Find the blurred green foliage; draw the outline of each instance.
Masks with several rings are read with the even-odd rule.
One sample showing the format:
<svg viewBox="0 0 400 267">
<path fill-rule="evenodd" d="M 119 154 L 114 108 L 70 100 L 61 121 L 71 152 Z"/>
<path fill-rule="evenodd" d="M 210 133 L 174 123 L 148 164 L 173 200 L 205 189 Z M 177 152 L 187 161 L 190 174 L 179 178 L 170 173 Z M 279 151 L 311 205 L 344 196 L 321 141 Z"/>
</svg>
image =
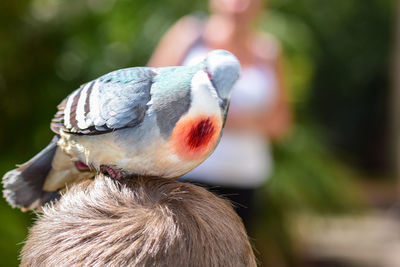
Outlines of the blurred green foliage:
<svg viewBox="0 0 400 267">
<path fill-rule="evenodd" d="M 267 186 L 259 194 L 259 218 L 256 224 L 256 243 L 260 250 L 266 254 L 260 257 L 271 266 L 277 266 L 283 262 L 291 266 L 295 265 L 295 245 L 289 233 L 290 218 L 298 212 L 318 212 L 322 213 L 343 212 L 359 212 L 363 210 L 363 197 L 357 181 L 366 178 L 365 173 L 377 173 L 388 172 L 388 129 L 390 56 L 392 52 L 395 14 L 395 1 L 369 0 L 365 1 L 349 0 L 326 1 L 314 0 L 270 0 L 270 9 L 263 14 L 260 23 L 264 30 L 271 32 L 281 40 L 287 57 L 286 68 L 289 80 L 296 122 L 291 135 L 287 140 L 275 146 L 275 170 Z"/>
<path fill-rule="evenodd" d="M 290 236 L 284 227 L 290 213 L 300 210 L 311 210 L 323 212 L 348 211 L 357 206 L 359 192 L 352 180 L 356 175 L 346 163 L 337 157 L 371 166 L 381 167 L 385 150 L 384 137 L 386 126 L 386 103 L 388 92 L 388 74 L 394 4 L 395 0 L 269 0 L 268 4 L 270 8 L 261 15 L 260 27 L 273 33 L 282 41 L 287 58 L 286 64 L 296 120 L 291 137 L 275 147 L 275 172 L 268 185 L 260 191 L 259 203 L 258 234 L 265 234 L 265 250 L 281 253 L 283 258 L 292 256 Z M 7 0 L 0 3 L 0 152 L 0 175 L 27 160 L 40 150 L 51 140 L 52 134 L 49 128 L 49 122 L 56 110 L 56 105 L 69 93 L 83 83 L 112 70 L 132 66 L 145 65 L 160 37 L 179 17 L 198 10 L 205 11 L 207 7 L 206 1 L 164 0 L 149 1 L 145 0 Z M 0 204 L 0 265 L 17 266 L 18 251 L 34 216 L 11 209 L 2 198 Z"/>
<path fill-rule="evenodd" d="M 281 38 L 290 57 L 291 62 L 295 64 L 293 71 L 297 80 L 304 83 L 304 79 L 297 76 L 312 73 L 311 83 L 305 84 L 294 83 L 304 89 L 294 91 L 302 92 L 307 101 L 305 115 L 317 121 L 326 140 L 348 160 L 370 171 L 381 171 L 388 168 L 388 126 L 389 110 L 387 103 L 389 92 L 390 57 L 392 53 L 396 1 L 369 0 L 365 1 L 347 0 L 325 1 L 314 0 L 292 1 L 271 1 L 274 6 L 273 12 L 267 15 L 272 15 L 265 28 L 273 32 Z M 268 24 L 272 20 L 274 24 Z"/>
</svg>

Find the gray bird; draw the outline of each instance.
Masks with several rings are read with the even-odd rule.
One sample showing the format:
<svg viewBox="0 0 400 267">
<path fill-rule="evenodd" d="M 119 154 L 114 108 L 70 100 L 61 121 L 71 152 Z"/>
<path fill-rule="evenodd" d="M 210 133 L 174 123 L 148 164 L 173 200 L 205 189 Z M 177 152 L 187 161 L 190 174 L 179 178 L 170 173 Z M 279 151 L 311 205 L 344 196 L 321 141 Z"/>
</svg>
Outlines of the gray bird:
<svg viewBox="0 0 400 267">
<path fill-rule="evenodd" d="M 47 147 L 30 160 L 5 174 L 3 178 L 4 195 L 10 204 L 23 210 L 34 209 L 58 197 L 60 191 L 68 185 L 79 180 L 92 178 L 96 172 L 102 172 L 116 179 L 139 176 L 153 176 L 169 178 L 179 177 L 196 167 L 210 155 L 219 141 L 226 118 L 232 87 L 238 78 L 241 66 L 235 56 L 225 50 L 216 50 L 209 53 L 204 60 L 193 66 L 185 66 L 156 68 L 140 67 L 117 70 L 85 84 L 65 98 L 58 107 L 58 111 L 51 123 L 51 129 L 56 135 Z"/>
</svg>

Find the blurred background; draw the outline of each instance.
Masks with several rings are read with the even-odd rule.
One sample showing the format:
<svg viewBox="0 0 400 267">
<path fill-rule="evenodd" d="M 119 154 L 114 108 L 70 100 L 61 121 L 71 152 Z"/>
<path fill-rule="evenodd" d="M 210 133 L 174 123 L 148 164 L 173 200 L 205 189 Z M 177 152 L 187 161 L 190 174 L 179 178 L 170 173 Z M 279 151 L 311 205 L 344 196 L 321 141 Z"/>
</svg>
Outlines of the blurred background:
<svg viewBox="0 0 400 267">
<path fill-rule="evenodd" d="M 285 55 L 285 68 L 291 93 L 290 103 L 294 114 L 294 123 L 290 135 L 274 145 L 275 166 L 273 175 L 257 194 L 256 223 L 250 234 L 262 266 L 400 266 L 400 206 L 398 202 L 398 191 L 400 119 L 400 78 L 396 74 L 400 69 L 400 35 L 396 26 L 400 11 L 396 0 L 268 0 L 259 21 L 260 28 L 271 33 L 281 41 Z M 190 13 L 200 11 L 207 12 L 207 2 L 203 0 L 68 0 L 9 0 L 0 2 L 0 175 L 29 159 L 44 147 L 52 138 L 49 123 L 62 99 L 80 85 L 112 70 L 133 66 L 145 65 L 161 37 L 178 18 Z M 18 254 L 35 215 L 14 210 L 0 198 L 0 266 L 18 266 Z"/>
</svg>

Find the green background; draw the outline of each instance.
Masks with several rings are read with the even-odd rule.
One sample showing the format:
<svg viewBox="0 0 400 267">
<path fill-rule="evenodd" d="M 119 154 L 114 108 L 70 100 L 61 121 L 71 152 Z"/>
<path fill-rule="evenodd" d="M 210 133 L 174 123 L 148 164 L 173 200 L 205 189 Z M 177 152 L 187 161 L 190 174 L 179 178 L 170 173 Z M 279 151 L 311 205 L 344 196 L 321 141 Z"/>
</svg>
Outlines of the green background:
<svg viewBox="0 0 400 267">
<path fill-rule="evenodd" d="M 331 213 L 360 211 L 364 207 L 358 183 L 364 179 L 391 179 L 388 152 L 388 122 L 389 76 L 393 44 L 394 0 L 269 0 L 259 19 L 259 28 L 273 33 L 281 40 L 286 56 L 285 67 L 291 92 L 291 103 L 296 118 L 290 137 L 275 145 L 275 173 L 266 186 L 259 191 L 257 221 L 252 233 L 262 257 L 277 258 L 290 264 L 296 261 L 291 238 L 286 224 L 293 211 Z M 11 169 L 18 163 L 23 163 L 44 147 L 53 137 L 48 125 L 56 110 L 56 106 L 65 96 L 85 82 L 115 69 L 145 65 L 162 34 L 181 16 L 197 11 L 207 12 L 206 1 L 166 0 L 4 0 L 0 5 L 0 175 Z M 18 253 L 35 215 L 10 208 L 2 198 L 0 204 L 0 265 L 13 266 L 18 265 Z"/>
</svg>

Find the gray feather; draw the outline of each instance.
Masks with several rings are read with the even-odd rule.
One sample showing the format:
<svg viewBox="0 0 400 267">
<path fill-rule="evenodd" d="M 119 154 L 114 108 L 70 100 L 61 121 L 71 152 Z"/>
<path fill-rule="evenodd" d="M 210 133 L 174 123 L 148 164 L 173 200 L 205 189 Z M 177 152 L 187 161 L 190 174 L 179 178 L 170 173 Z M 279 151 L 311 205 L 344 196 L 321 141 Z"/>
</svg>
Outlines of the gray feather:
<svg viewBox="0 0 400 267">
<path fill-rule="evenodd" d="M 157 118 L 157 124 L 160 130 L 161 135 L 165 138 L 169 137 L 178 120 L 189 110 L 191 103 L 191 82 L 194 75 L 199 69 L 199 66 L 191 66 L 187 67 L 168 67 L 159 69 L 159 75 L 155 78 L 155 82 L 152 88 L 152 100 L 153 104 L 152 106 L 155 111 Z"/>
<path fill-rule="evenodd" d="M 46 192 L 42 190 L 42 187 L 47 175 L 51 168 L 51 163 L 57 148 L 57 142 L 60 137 L 55 136 L 49 145 L 29 161 L 23 164 L 18 168 L 7 172 L 3 177 L 3 183 L 4 189 L 3 193 L 10 205 L 14 207 L 29 208 L 37 201 L 39 205 L 58 197 L 58 192 Z"/>
<path fill-rule="evenodd" d="M 85 97 L 94 99 L 85 99 L 85 123 L 87 127 L 83 128 L 79 128 L 75 122 L 69 128 L 64 121 L 59 119 L 64 116 L 64 111 L 67 101 L 63 101 L 64 105 L 58 107 L 59 110 L 52 122 L 52 130 L 58 133 L 60 129 L 66 132 L 77 134 L 103 134 L 118 129 L 136 126 L 142 122 L 148 107 L 147 105 L 151 98 L 150 91 L 153 82 L 153 78 L 156 74 L 152 68 L 142 68 L 138 67 L 115 71 L 105 75 L 89 83 L 90 91 Z M 73 122 L 76 118 L 76 106 L 72 106 L 70 120 Z M 99 111 L 95 112 L 96 108 L 90 107 L 90 101 L 97 103 Z M 85 85 L 78 89 L 79 90 L 75 97 L 76 98 L 82 97 L 80 93 L 83 89 Z M 74 94 L 72 93 L 66 100 Z M 92 91 L 99 90 L 95 93 Z"/>
<path fill-rule="evenodd" d="M 177 122 L 183 114 L 187 112 L 190 107 L 191 95 L 189 90 L 184 91 L 182 90 L 173 95 L 171 95 L 169 99 L 160 99 L 161 101 L 154 101 L 154 105 L 157 117 L 157 124 L 160 129 L 160 132 L 163 137 L 168 138 L 175 126 Z M 168 105 L 162 104 L 162 101 L 166 103 L 167 101 Z"/>
</svg>

